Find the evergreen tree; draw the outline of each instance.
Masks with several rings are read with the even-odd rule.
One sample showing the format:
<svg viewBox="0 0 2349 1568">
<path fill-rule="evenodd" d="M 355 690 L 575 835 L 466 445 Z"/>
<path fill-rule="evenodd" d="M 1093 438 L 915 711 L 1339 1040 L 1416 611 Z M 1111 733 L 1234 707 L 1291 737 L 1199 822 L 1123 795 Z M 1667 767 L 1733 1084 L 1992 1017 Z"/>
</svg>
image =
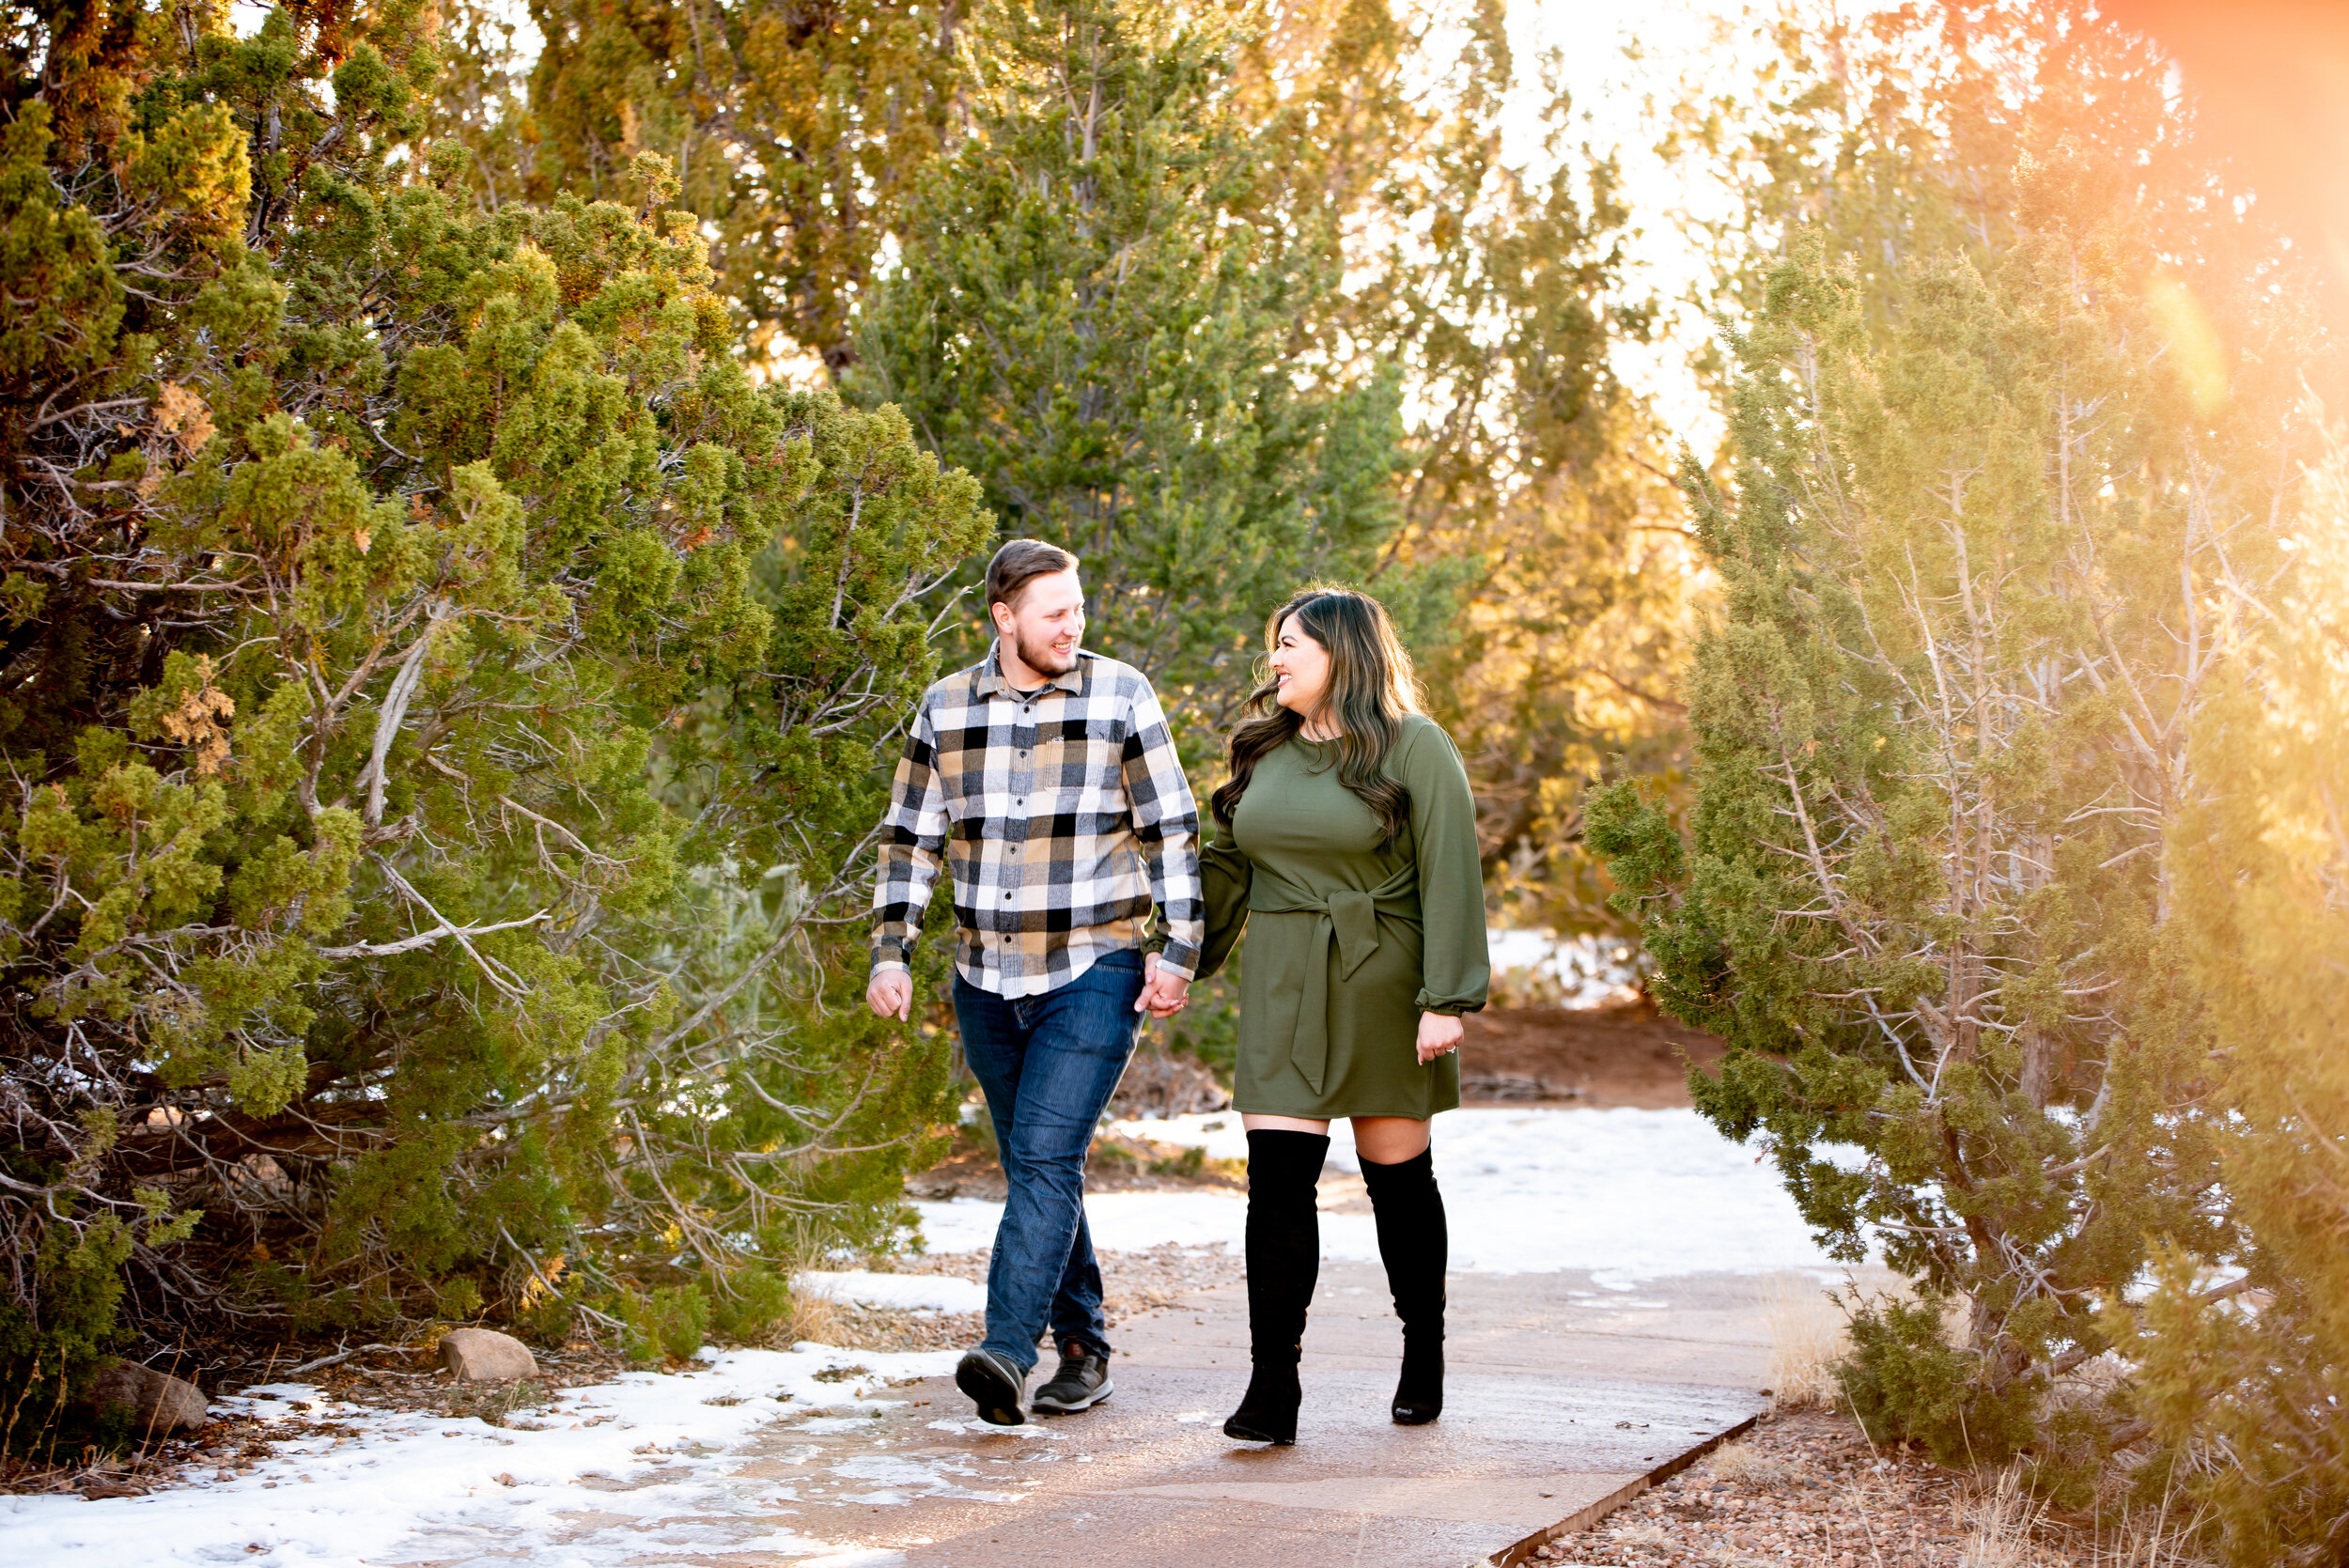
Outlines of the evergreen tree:
<svg viewBox="0 0 2349 1568">
<path fill-rule="evenodd" d="M 894 728 L 933 668 L 924 600 L 987 534 L 973 484 L 918 451 L 901 416 L 751 383 L 692 215 L 659 210 L 674 185 L 657 156 L 639 160 L 635 201 L 474 210 L 457 146 L 406 161 L 434 64 L 414 8 L 272 14 L 253 38 L 232 38 L 218 13 L 123 3 L 113 11 L 38 10 L 23 23 L 0 147 L 0 283 L 21 310 L 0 332 L 0 595 L 6 616 L 0 837 L 0 1092 L 14 1135 L 0 1152 L 0 1401 L 19 1440 L 50 1420 L 127 1322 L 168 1338 L 207 1323 L 312 1324 L 493 1312 L 552 1334 L 581 1313 L 642 1320 L 653 1286 L 682 1310 L 707 1290 L 739 1328 L 780 1306 L 779 1265 L 821 1229 L 874 1235 L 895 1220 L 900 1171 L 948 1104 L 944 1050 L 844 1009 L 863 973 L 834 952 Z"/>
<path fill-rule="evenodd" d="M 1443 584 L 1456 607 L 1422 646 L 1438 712 L 1461 747 L 1478 796 L 1488 887 L 1511 921 L 1576 931 L 1623 928 L 1604 903 L 1609 884 L 1581 844 L 1581 789 L 1615 756 L 1646 775 L 1675 770 L 1684 733 L 1673 682 L 1686 652 L 1687 600 L 1693 581 L 1684 509 L 1654 417 L 1613 373 L 1615 349 L 1646 334 L 1652 311 L 1625 291 L 1622 238 L 1628 220 L 1608 160 L 1572 143 L 1573 104 L 1541 70 L 1527 73 L 1512 55 L 1500 6 L 1471 5 L 1441 19 L 1399 16 L 1382 0 L 1302 0 L 1279 8 L 1237 48 L 1236 111 L 1254 131 L 1259 229 L 1347 280 L 1344 288 L 1315 295 L 1293 327 L 1291 353 L 1311 363 L 1401 366 L 1407 387 L 1398 529 L 1372 573 L 1378 586 L 1401 568 Z M 1539 94 L 1545 144 L 1523 163 L 1505 153 L 1503 126 L 1528 93 Z"/>
<path fill-rule="evenodd" d="M 1151 674 L 1181 725 L 1220 724 L 1247 686 L 1261 630 L 1250 622 L 1311 575 L 1361 573 L 1392 528 L 1398 382 L 1383 366 L 1332 376 L 1289 354 L 1293 323 L 1338 283 L 1327 265 L 1281 243 L 1271 221 L 1251 214 L 1257 152 L 1234 116 L 1224 43 L 1204 24 L 1151 4 L 1049 0 L 993 7 L 974 23 L 968 132 L 956 152 L 929 170 L 905 220 L 901 266 L 882 283 L 863 318 L 860 358 L 846 385 L 855 399 L 902 405 L 926 447 L 981 477 L 1003 532 L 1050 538 L 1084 558 L 1098 645 Z"/>
<path fill-rule="evenodd" d="M 1645 330 L 1646 312 L 1617 298 L 1621 210 L 1603 163 L 1563 146 L 1566 101 L 1551 93 L 1552 145 L 1526 170 L 1502 157 L 1502 113 L 1520 85 L 1496 5 L 1443 20 L 1400 17 L 1382 0 L 1293 0 L 1238 20 L 1210 9 L 1186 44 L 1207 79 L 1152 88 L 1197 99 L 1202 119 L 1146 106 L 1214 170 L 1174 175 L 1163 210 L 1210 188 L 1244 241 L 1234 263 L 1271 287 L 1231 296 L 1268 320 L 1185 351 L 1189 359 L 1254 355 L 1309 372 L 1314 421 L 1351 416 L 1337 399 L 1398 372 L 1411 390 L 1392 490 L 1401 504 L 1378 551 L 1339 550 L 1326 564 L 1372 578 L 1417 638 L 1476 780 L 1494 871 L 1525 918 L 1579 927 L 1614 923 L 1579 838 L 1579 783 L 1612 753 L 1672 767 L 1681 709 L 1666 689 L 1685 645 L 1686 524 L 1647 415 L 1609 372 L 1613 344 Z M 484 153 L 486 191 L 606 190 L 633 147 L 652 147 L 682 161 L 688 205 L 715 225 L 725 287 L 750 318 L 754 351 L 786 359 L 801 345 L 845 374 L 878 245 L 926 245 L 907 228 L 919 172 L 963 122 L 964 66 L 949 48 L 971 30 L 954 8 L 553 7 L 535 12 L 550 41 L 523 93 L 518 61 L 484 70 L 490 13 L 459 8 L 460 42 L 440 99 L 448 125 Z M 988 40 L 1039 23 L 979 11 L 978 55 L 1001 74 L 1052 75 L 1050 61 L 1003 66 L 1029 45 Z M 1216 613 L 1237 627 L 1261 609 L 1266 581 L 1293 581 L 1286 567 L 1238 578 Z M 1007 404 L 989 418 L 1039 429 L 1053 416 Z M 1145 303 L 1181 318 L 1196 304 L 1168 291 Z M 1262 490 L 1276 481 L 1233 474 L 1210 482 Z M 1277 550 L 1301 571 L 1324 557 Z"/>
<path fill-rule="evenodd" d="M 647 149 L 670 159 L 680 186 L 675 201 L 708 223 L 723 291 L 745 316 L 752 357 L 783 362 L 812 354 L 833 375 L 852 357 L 851 317 L 916 177 L 943 146 L 960 73 L 956 57 L 961 6 L 875 0 L 667 0 L 621 6 L 568 0 L 533 0 L 528 14 L 544 42 L 534 57 L 521 56 L 506 9 L 464 0 L 453 8 L 452 69 L 440 79 L 434 130 L 462 138 L 478 155 L 474 182 L 485 197 L 548 202 L 559 194 L 628 199 L 632 159 Z"/>
<path fill-rule="evenodd" d="M 2290 484 L 2298 318 L 2250 289 L 2229 320 L 2239 359 L 2214 358 L 2158 288 L 2157 250 L 2116 174 L 2070 144 L 2076 160 L 2026 166 L 2013 241 L 1984 256 L 1916 254 L 1868 279 L 1812 238 L 1772 272 L 1750 331 L 1734 334 L 1735 476 L 1724 492 L 1692 468 L 1688 482 L 1725 595 L 1720 621 L 1700 643 L 1688 691 L 1699 755 L 1690 845 L 1626 786 L 1595 808 L 1595 831 L 1645 926 L 1665 1007 L 1731 1042 L 1719 1080 L 1692 1078 L 1701 1110 L 1733 1138 L 1760 1135 L 1806 1216 L 1839 1255 L 1858 1260 L 1874 1236 L 1927 1303 L 1860 1311 L 1845 1390 L 1872 1427 L 1928 1441 L 1945 1461 L 1994 1464 L 2029 1448 L 2050 1486 L 2079 1485 L 2096 1422 L 2077 1408 L 2041 1423 L 2053 1382 L 2110 1345 L 2114 1312 L 2131 1312 L 2155 1239 L 2209 1255 L 2225 1247 L 2206 1031 L 2165 857 L 2179 812 L 2207 787 L 2187 739 L 2217 689 L 2214 612 L 2229 580 L 2274 552 L 2260 532 Z M 1963 1305 L 1962 1343 L 1944 1343 L 1943 1305 Z"/>
<path fill-rule="evenodd" d="M 2186 811 L 2170 848 L 2174 887 L 2212 1017 L 2227 1117 L 2218 1145 L 2231 1214 L 2242 1230 L 2241 1272 L 2227 1280 L 2210 1268 L 2229 1257 L 2172 1249 L 2159 1259 L 2162 1281 L 2139 1320 L 2118 1325 L 2139 1369 L 2138 1405 L 2168 1461 L 2148 1467 L 2142 1487 L 2175 1486 L 2212 1520 L 2224 1559 L 2235 1564 L 2334 1564 L 2349 1553 L 2349 1439 L 2340 1411 L 2349 1389 L 2349 1254 L 2341 1231 L 2349 1207 L 2349 1007 L 2339 980 L 2349 969 L 2349 455 L 2337 433 L 2310 470 L 2284 573 L 2268 588 L 2246 572 L 2223 605 L 2234 641 L 2231 682 L 2197 725 L 2195 769 L 2213 788 Z"/>
</svg>

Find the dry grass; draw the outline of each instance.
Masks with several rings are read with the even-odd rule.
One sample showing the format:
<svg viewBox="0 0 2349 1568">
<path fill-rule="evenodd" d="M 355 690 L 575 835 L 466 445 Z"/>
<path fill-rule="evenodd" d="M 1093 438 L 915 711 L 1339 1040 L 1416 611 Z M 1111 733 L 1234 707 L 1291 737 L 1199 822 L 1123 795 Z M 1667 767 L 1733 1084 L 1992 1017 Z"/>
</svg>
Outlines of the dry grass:
<svg viewBox="0 0 2349 1568">
<path fill-rule="evenodd" d="M 1991 1487 L 1959 1505 L 1956 1513 L 1968 1534 L 1960 1557 L 1961 1568 L 2058 1568 L 2066 1560 L 2038 1544 L 2046 1524 L 2046 1505 L 2029 1497 L 2022 1488 L 2019 1472 L 2011 1467 L 1999 1474 Z"/>
<path fill-rule="evenodd" d="M 1662 1549 L 1671 1547 L 1673 1544 L 1671 1534 L 1659 1526 L 1649 1524 L 1636 1524 L 1616 1528 L 1610 1532 L 1610 1539 L 1618 1545 L 1637 1548 Z"/>
<path fill-rule="evenodd" d="M 1762 1307 L 1769 1343 L 1768 1385 L 1780 1404 L 1786 1407 L 1830 1406 L 1840 1390 L 1834 1365 L 1850 1350 L 1843 1313 L 1816 1281 L 1804 1276 L 1779 1273 L 1764 1283 Z"/>
<path fill-rule="evenodd" d="M 1841 1393 L 1835 1365 L 1849 1353 L 1846 1305 L 1882 1299 L 1915 1300 L 1914 1283 L 1876 1265 L 1855 1271 L 1832 1288 L 1807 1275 L 1781 1273 L 1761 1281 L 1760 1304 L 1769 1342 L 1768 1384 L 1780 1406 L 1832 1408 Z M 1952 1302 L 1946 1313 L 1943 1329 L 1951 1344 L 1964 1346 L 1968 1315 L 1962 1302 Z"/>
<path fill-rule="evenodd" d="M 790 1313 L 781 1332 L 773 1336 L 776 1343 L 785 1346 L 803 1341 L 812 1341 L 821 1343 L 837 1343 L 835 1336 L 841 1329 L 841 1304 L 832 1296 L 815 1291 L 795 1289 L 792 1293 Z"/>
<path fill-rule="evenodd" d="M 2121 1505 L 2117 1521 L 2110 1520 L 2095 1532 L 2090 1549 L 2081 1556 L 2085 1568 L 2210 1568 L 2210 1560 L 2191 1546 L 2202 1520 L 2181 1511 L 2168 1496 L 2151 1511 Z"/>
<path fill-rule="evenodd" d="M 1795 1475 L 1794 1467 L 1784 1460 L 1746 1442 L 1733 1442 L 1717 1451 L 1704 1461 L 1704 1468 L 1714 1477 L 1741 1486 L 1762 1488 L 1782 1484 Z"/>
</svg>

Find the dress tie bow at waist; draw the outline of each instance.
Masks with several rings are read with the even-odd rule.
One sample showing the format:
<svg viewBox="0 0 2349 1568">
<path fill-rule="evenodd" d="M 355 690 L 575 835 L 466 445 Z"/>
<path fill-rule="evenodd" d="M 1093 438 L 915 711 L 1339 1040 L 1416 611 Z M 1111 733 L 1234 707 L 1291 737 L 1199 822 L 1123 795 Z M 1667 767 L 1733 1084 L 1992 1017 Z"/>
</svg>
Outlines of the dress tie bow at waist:
<svg viewBox="0 0 2349 1568">
<path fill-rule="evenodd" d="M 1275 992 L 1299 996 L 1289 1058 L 1315 1094 L 1323 1093 L 1329 1052 L 1330 958 L 1334 946 L 1341 980 L 1350 979 L 1380 947 L 1379 922 L 1381 915 L 1418 927 L 1421 914 L 1411 867 L 1407 869 L 1374 890 L 1339 889 L 1319 899 L 1300 893 L 1284 893 L 1265 885 L 1268 879 L 1259 876 L 1251 891 L 1250 910 L 1257 914 L 1312 913 L 1318 916 L 1315 937 L 1308 946 L 1301 987 L 1277 986 Z"/>
</svg>

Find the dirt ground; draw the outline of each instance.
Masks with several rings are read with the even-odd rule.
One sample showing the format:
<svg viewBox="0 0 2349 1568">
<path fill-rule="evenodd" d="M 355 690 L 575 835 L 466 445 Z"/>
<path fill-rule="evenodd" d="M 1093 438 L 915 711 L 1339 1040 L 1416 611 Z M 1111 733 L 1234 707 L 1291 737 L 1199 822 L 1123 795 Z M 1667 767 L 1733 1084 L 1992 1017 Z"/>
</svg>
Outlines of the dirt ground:
<svg viewBox="0 0 2349 1568">
<path fill-rule="evenodd" d="M 1712 1071 L 1727 1048 L 1719 1039 L 1665 1017 L 1649 1001 L 1642 1000 L 1595 1009 L 1529 1008 L 1469 1015 L 1461 1055 L 1464 1105 L 1542 1104 L 1659 1109 L 1689 1105 L 1686 1077 L 1690 1064 Z"/>
</svg>

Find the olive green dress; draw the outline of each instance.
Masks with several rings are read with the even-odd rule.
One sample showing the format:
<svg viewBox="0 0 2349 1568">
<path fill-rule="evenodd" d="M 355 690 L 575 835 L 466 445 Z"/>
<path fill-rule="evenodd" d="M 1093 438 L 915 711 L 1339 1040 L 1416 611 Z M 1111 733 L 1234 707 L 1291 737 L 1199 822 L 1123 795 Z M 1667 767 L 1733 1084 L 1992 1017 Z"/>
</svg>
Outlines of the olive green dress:
<svg viewBox="0 0 2349 1568">
<path fill-rule="evenodd" d="M 1247 926 L 1234 1103 L 1240 1112 L 1315 1118 L 1392 1115 L 1423 1119 L 1460 1103 L 1456 1053 L 1423 1067 L 1415 1055 L 1420 1013 L 1458 1014 L 1484 1006 L 1490 974 L 1473 800 L 1457 752 L 1437 723 L 1417 715 L 1406 718 L 1384 771 L 1410 793 L 1410 824 L 1394 839 L 1382 845 L 1377 816 L 1338 777 L 1336 746 L 1294 738 L 1260 760 L 1230 822 L 1201 856 L 1208 930 L 1201 974 L 1214 972 Z"/>
</svg>

